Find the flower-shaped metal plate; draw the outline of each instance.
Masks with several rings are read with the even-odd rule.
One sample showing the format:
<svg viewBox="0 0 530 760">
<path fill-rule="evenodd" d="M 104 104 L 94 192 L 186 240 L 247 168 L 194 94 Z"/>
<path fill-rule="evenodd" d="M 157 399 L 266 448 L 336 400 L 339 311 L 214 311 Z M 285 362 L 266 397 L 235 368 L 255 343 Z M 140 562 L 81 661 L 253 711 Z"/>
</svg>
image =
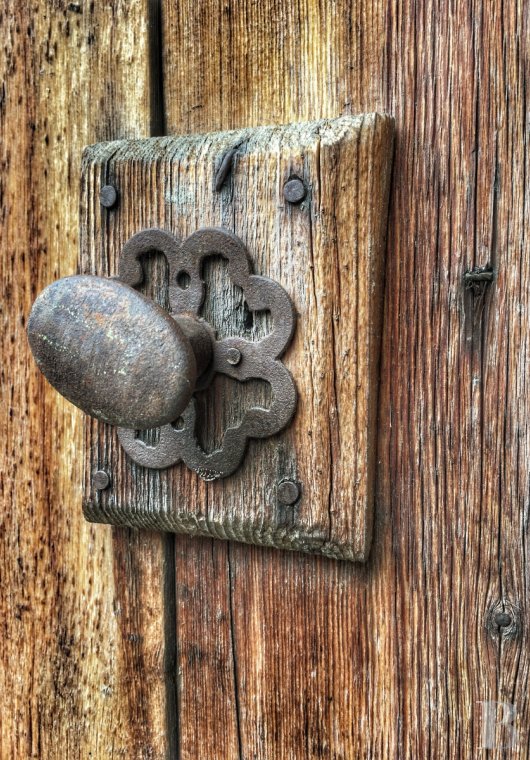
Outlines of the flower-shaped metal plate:
<svg viewBox="0 0 530 760">
<path fill-rule="evenodd" d="M 134 430 L 119 428 L 119 439 L 127 454 L 137 463 L 148 468 L 162 469 L 183 462 L 205 480 L 213 480 L 231 475 L 242 463 L 249 438 L 265 438 L 279 432 L 289 424 L 295 412 L 297 396 L 293 378 L 280 359 L 295 331 L 295 314 L 292 302 L 285 290 L 277 282 L 265 277 L 251 274 L 250 256 L 245 245 L 236 235 L 224 229 L 204 228 L 194 233 L 181 243 L 169 232 L 159 229 L 150 229 L 138 233 L 127 241 L 120 256 L 119 279 L 134 288 L 144 280 L 140 257 L 155 250 L 163 253 L 169 265 L 169 293 L 170 309 L 173 316 L 192 315 L 199 318 L 205 295 L 205 283 L 203 279 L 203 260 L 211 256 L 221 256 L 228 261 L 228 273 L 233 283 L 242 289 L 248 308 L 253 311 L 269 311 L 272 317 L 272 331 L 259 341 L 249 341 L 241 337 L 229 337 L 218 340 L 213 336 L 213 360 L 205 382 L 209 382 L 215 373 L 220 373 L 242 382 L 253 379 L 260 379 L 271 384 L 272 403 L 269 409 L 254 407 L 247 410 L 239 426 L 226 428 L 221 449 L 208 453 L 199 446 L 196 434 L 196 403 L 193 397 L 177 425 L 168 424 L 161 428 L 158 442 L 152 446 L 137 437 Z"/>
</svg>

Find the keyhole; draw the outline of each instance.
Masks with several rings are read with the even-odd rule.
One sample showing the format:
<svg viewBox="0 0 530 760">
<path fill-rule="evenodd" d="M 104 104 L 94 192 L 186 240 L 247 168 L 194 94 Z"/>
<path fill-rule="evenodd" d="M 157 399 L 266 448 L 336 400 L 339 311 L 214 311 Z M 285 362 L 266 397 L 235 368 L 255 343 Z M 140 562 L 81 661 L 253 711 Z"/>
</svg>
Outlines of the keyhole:
<svg viewBox="0 0 530 760">
<path fill-rule="evenodd" d="M 186 290 L 190 287 L 191 279 L 190 275 L 185 270 L 181 270 L 177 275 L 176 280 L 177 284 L 182 290 Z"/>
</svg>

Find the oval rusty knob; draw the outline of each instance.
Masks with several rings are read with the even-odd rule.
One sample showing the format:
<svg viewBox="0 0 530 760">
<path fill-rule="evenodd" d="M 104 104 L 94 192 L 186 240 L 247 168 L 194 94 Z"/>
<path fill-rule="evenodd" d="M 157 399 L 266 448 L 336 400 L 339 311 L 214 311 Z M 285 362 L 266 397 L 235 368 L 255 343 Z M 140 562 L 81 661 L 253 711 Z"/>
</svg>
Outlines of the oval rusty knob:
<svg viewBox="0 0 530 760">
<path fill-rule="evenodd" d="M 188 405 L 195 387 L 198 363 L 193 348 L 193 343 L 175 320 L 159 306 L 122 282 L 91 276 L 73 276 L 56 281 L 44 290 L 34 303 L 28 323 L 28 335 L 31 348 L 39 367 L 50 383 L 65 397 L 88 414 L 113 425 L 140 430 L 158 427 L 176 420 Z"/>
</svg>

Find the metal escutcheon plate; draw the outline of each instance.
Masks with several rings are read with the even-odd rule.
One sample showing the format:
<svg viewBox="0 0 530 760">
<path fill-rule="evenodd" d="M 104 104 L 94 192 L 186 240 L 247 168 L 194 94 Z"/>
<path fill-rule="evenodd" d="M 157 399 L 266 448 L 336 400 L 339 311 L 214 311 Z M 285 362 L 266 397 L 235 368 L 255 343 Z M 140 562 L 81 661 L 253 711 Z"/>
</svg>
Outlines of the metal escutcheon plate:
<svg viewBox="0 0 530 760">
<path fill-rule="evenodd" d="M 289 296 L 279 284 L 268 278 L 251 274 L 249 253 L 240 239 L 227 230 L 206 228 L 196 232 L 180 244 L 171 233 L 158 229 L 142 231 L 131 238 L 124 246 L 119 263 L 120 279 L 128 285 L 137 286 L 144 280 L 140 257 L 153 250 L 160 251 L 167 258 L 170 283 L 186 280 L 186 288 L 174 286 L 170 289 L 170 308 L 173 315 L 200 315 L 205 295 L 205 284 L 202 277 L 203 262 L 207 257 L 220 256 L 228 262 L 228 273 L 235 286 L 240 287 L 250 310 L 271 312 L 273 331 L 260 341 L 249 341 L 242 337 L 226 338 L 214 341 L 212 374 L 221 373 L 241 382 L 256 379 L 269 383 L 273 400 L 270 409 L 255 407 L 248 410 L 238 426 L 226 429 L 221 447 L 214 452 L 206 453 L 197 441 L 195 400 L 191 399 L 190 404 L 182 414 L 178 425 L 168 424 L 161 428 L 158 442 L 153 446 L 138 438 L 134 430 L 122 428 L 119 432 L 120 441 L 126 452 L 136 463 L 149 468 L 163 469 L 183 462 L 205 480 L 213 480 L 229 476 L 237 470 L 243 460 L 249 438 L 266 438 L 279 432 L 289 424 L 295 412 L 297 395 L 293 378 L 280 359 L 293 336 L 295 325 L 295 312 Z"/>
</svg>

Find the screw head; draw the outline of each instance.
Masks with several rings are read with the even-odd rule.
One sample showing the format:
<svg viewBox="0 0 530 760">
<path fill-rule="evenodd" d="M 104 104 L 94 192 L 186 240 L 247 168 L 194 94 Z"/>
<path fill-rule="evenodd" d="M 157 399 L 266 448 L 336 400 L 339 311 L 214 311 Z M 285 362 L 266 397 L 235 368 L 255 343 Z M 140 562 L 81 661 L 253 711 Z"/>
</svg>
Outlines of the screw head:
<svg viewBox="0 0 530 760">
<path fill-rule="evenodd" d="M 306 186 L 300 178 L 295 177 L 286 182 L 283 189 L 284 196 L 287 201 L 292 204 L 298 204 L 305 198 L 307 191 Z"/>
<path fill-rule="evenodd" d="M 93 485 L 95 489 L 99 491 L 104 490 L 110 485 L 110 478 L 108 474 L 103 470 L 98 470 L 93 477 Z"/>
<path fill-rule="evenodd" d="M 106 185 L 101 188 L 100 193 L 100 202 L 103 207 L 109 209 L 115 206 L 117 202 L 118 198 L 118 194 L 116 188 L 112 185 Z"/>
<path fill-rule="evenodd" d="M 238 348 L 233 347 L 227 350 L 227 362 L 232 365 L 237 366 L 241 362 L 242 356 Z"/>
<path fill-rule="evenodd" d="M 299 499 L 300 493 L 300 486 L 295 481 L 289 480 L 284 480 L 278 484 L 277 494 L 280 504 L 286 506 L 291 506 Z"/>
</svg>

